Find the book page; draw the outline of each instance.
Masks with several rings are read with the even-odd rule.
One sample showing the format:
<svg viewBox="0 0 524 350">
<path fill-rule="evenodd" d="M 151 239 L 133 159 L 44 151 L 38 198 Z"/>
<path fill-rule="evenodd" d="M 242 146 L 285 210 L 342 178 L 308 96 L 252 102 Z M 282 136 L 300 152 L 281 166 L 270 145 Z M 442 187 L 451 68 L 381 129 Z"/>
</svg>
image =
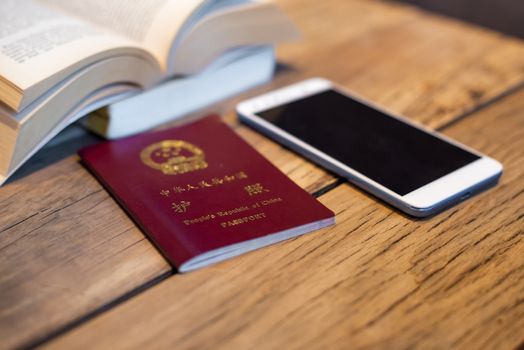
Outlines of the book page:
<svg viewBox="0 0 524 350">
<path fill-rule="evenodd" d="M 179 29 L 195 10 L 205 3 L 205 0 L 144 0 L 140 1 L 118 0 L 105 1 L 101 0 L 39 0 L 40 2 L 111 30 L 144 46 L 165 66 L 170 47 Z"/>
<path fill-rule="evenodd" d="M 49 8 L 34 0 L 1 0 L 0 7 L 0 78 L 9 85 L 14 85 L 23 92 L 28 89 L 38 84 L 44 85 L 41 90 L 49 87 L 62 80 L 77 69 L 88 63 L 84 60 L 90 57 L 92 61 L 101 58 L 96 55 L 108 54 L 108 51 L 121 49 L 125 47 L 140 47 L 129 40 L 107 32 L 80 19 L 69 17 L 62 13 Z"/>
<path fill-rule="evenodd" d="M 266 1 L 260 1 L 246 2 L 239 4 L 232 1 L 232 6 L 227 6 L 226 0 L 215 4 L 220 6 L 208 7 L 205 16 L 187 30 L 181 37 L 170 57 L 168 70 L 169 74 L 182 75 L 196 74 L 212 61 L 228 50 L 235 47 L 265 44 L 274 45 L 278 43 L 295 41 L 301 36 L 296 28 L 286 15 L 273 3 Z"/>
</svg>

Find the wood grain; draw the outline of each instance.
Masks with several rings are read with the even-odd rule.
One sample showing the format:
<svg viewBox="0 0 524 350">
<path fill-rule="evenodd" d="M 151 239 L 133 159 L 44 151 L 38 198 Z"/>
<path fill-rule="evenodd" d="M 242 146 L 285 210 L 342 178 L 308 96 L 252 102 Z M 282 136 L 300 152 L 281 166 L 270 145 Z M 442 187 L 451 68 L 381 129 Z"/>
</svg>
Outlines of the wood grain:
<svg viewBox="0 0 524 350">
<path fill-rule="evenodd" d="M 320 200 L 337 213 L 337 226 L 267 248 L 194 273 L 173 276 L 138 296 L 48 344 L 45 349 L 91 348 L 102 349 L 156 349 L 245 348 L 281 349 L 412 348 L 513 349 L 524 340 L 524 190 L 524 117 L 524 90 L 456 124 L 445 133 L 500 160 L 505 165 L 505 174 L 498 186 L 433 218 L 422 220 L 409 219 L 349 185 L 342 185 L 322 196 Z"/>
<path fill-rule="evenodd" d="M 303 30 L 304 41 L 279 49 L 279 57 L 287 66 L 282 67 L 273 82 L 220 104 L 220 109 L 228 113 L 227 119 L 235 125 L 237 131 L 303 187 L 312 192 L 333 183 L 333 177 L 299 157 L 242 126 L 238 126 L 231 110 L 238 100 L 304 78 L 319 75 L 329 78 L 387 107 L 433 127 L 441 127 L 523 82 L 524 73 L 524 45 L 520 42 L 494 33 L 430 15 L 407 7 L 377 1 L 335 0 L 327 2 L 308 0 L 280 0 L 281 4 Z M 71 156 L 0 188 L 0 348 L 10 348 L 33 344 L 147 284 L 170 273 L 171 269 L 121 209 L 80 165 L 76 156 Z M 260 267 L 273 268 L 273 255 L 266 255 L 267 261 L 259 261 Z M 187 280 L 187 276 L 176 276 L 176 280 Z"/>
<path fill-rule="evenodd" d="M 509 87 L 521 84 L 524 77 L 524 48 L 521 41 L 504 37 L 499 34 L 441 17 L 434 16 L 402 5 L 373 1 L 317 1 L 288 0 L 280 2 L 303 31 L 305 41 L 280 49 L 281 57 L 290 62 L 294 68 L 305 76 L 322 76 L 333 80 L 396 112 L 401 113 L 435 128 L 447 123 L 497 95 L 504 93 Z"/>
<path fill-rule="evenodd" d="M 71 157 L 2 188 L 0 194 L 0 209 L 5 214 L 0 219 L 0 340 L 0 347 L 10 348 L 35 337 L 41 336 L 67 322 L 73 320 L 170 271 L 170 267 L 125 213 L 99 184 L 79 163 L 77 157 Z M 332 181 L 332 176 L 277 145 L 246 129 L 238 131 L 296 182 L 308 190 L 314 192 Z"/>
</svg>

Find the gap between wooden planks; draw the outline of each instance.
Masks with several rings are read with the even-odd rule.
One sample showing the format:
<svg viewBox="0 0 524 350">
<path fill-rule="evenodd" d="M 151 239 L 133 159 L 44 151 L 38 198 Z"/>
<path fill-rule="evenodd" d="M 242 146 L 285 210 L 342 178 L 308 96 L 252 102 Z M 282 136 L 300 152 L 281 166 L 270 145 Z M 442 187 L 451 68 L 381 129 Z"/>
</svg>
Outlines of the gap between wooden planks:
<svg viewBox="0 0 524 350">
<path fill-rule="evenodd" d="M 134 291 L 169 272 L 170 268 L 132 222 L 92 177 L 79 165 L 76 157 L 71 157 L 0 189 L 0 339 L 0 348 L 11 348 L 37 342 Z M 521 42 L 481 29 L 426 14 L 408 7 L 379 2 L 341 0 L 326 2 L 287 0 L 280 3 L 303 30 L 304 41 L 279 49 L 279 57 L 291 66 L 280 73 L 273 82 L 242 96 L 247 96 L 311 76 L 320 75 L 334 80 L 387 107 L 433 127 L 439 127 L 509 90 L 524 80 L 524 47 Z M 302 186 L 312 192 L 333 182 L 333 177 L 245 128 L 236 129 Z"/>
<path fill-rule="evenodd" d="M 319 199 L 338 214 L 336 226 L 248 254 L 240 258 L 185 275 L 175 275 L 123 304 L 48 344 L 44 349 L 63 349 L 86 346 L 101 349 L 130 349 L 146 347 L 150 349 L 195 349 L 202 348 L 225 349 L 240 348 L 285 349 L 406 348 L 513 349 L 524 341 L 524 200 L 524 89 L 517 93 L 447 129 L 445 133 L 501 161 L 505 167 L 505 172 L 498 186 L 431 219 L 419 220 L 408 218 L 349 185 L 341 185 Z"/>
</svg>

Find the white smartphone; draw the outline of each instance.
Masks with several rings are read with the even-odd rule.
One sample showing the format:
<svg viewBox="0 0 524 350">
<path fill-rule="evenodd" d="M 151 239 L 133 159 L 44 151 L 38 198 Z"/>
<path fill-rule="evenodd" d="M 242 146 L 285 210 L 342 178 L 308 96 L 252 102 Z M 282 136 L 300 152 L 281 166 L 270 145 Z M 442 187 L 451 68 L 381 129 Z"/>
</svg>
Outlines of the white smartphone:
<svg viewBox="0 0 524 350">
<path fill-rule="evenodd" d="M 496 184 L 502 172 L 502 165 L 496 161 L 440 134 L 400 116 L 390 113 L 352 93 L 345 92 L 330 81 L 320 78 L 313 78 L 254 98 L 239 104 L 237 110 L 240 120 L 324 167 L 336 173 L 395 207 L 413 216 L 422 217 L 434 214 L 473 195 L 480 191 Z"/>
</svg>

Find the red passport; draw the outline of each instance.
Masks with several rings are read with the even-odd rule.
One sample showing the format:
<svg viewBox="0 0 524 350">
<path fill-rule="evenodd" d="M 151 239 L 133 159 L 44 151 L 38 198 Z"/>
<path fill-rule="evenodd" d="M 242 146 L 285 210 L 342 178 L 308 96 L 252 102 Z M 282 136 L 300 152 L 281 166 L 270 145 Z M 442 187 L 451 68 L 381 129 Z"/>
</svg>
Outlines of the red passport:
<svg viewBox="0 0 524 350">
<path fill-rule="evenodd" d="M 218 116 L 211 116 L 185 126 L 139 135 L 116 141 L 110 141 L 83 149 L 79 153 L 83 162 L 113 195 L 171 263 L 183 272 L 199 268 L 240 254 L 330 225 L 334 223 L 334 213 L 293 182 L 222 122 Z"/>
</svg>

